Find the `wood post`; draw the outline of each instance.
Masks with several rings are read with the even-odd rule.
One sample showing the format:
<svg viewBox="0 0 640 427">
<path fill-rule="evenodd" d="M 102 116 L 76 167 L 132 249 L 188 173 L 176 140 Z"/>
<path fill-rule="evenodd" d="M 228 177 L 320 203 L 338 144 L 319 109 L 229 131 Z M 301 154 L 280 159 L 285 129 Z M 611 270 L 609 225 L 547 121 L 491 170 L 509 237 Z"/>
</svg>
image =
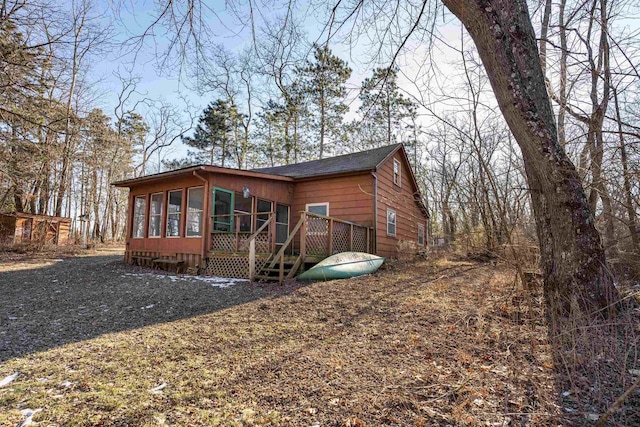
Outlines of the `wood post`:
<svg viewBox="0 0 640 427">
<path fill-rule="evenodd" d="M 352 251 L 353 251 L 353 224 L 350 224 L 349 231 L 349 250 Z"/>
<path fill-rule="evenodd" d="M 279 267 L 279 282 L 280 286 L 283 282 L 284 280 L 284 251 L 280 254 Z"/>
<path fill-rule="evenodd" d="M 331 256 L 333 253 L 333 218 L 330 218 L 328 222 L 328 254 L 326 255 Z"/>
<path fill-rule="evenodd" d="M 301 217 L 303 218 L 303 222 L 301 227 L 300 246 L 300 254 L 302 258 L 303 263 L 306 257 L 306 246 L 307 224 L 307 216 L 305 212 L 301 212 Z"/>
<path fill-rule="evenodd" d="M 374 251 L 371 251 L 370 236 L 370 229 L 368 226 L 366 229 L 366 249 L 368 253 L 372 253 Z"/>
<path fill-rule="evenodd" d="M 234 237 L 234 252 L 238 252 L 240 244 L 239 227 L 237 219 L 237 215 L 233 214 L 231 217 L 233 229 Z"/>
<path fill-rule="evenodd" d="M 250 241 L 249 250 L 249 278 L 252 283 L 255 279 L 256 274 L 255 267 L 256 262 L 255 245 L 255 239 L 251 239 Z"/>
<path fill-rule="evenodd" d="M 270 225 L 269 223 L 270 231 L 269 229 L 271 240 L 271 252 L 275 254 L 276 240 L 276 231 L 275 218 L 275 214 L 276 213 L 272 212 L 269 219 Z"/>
</svg>

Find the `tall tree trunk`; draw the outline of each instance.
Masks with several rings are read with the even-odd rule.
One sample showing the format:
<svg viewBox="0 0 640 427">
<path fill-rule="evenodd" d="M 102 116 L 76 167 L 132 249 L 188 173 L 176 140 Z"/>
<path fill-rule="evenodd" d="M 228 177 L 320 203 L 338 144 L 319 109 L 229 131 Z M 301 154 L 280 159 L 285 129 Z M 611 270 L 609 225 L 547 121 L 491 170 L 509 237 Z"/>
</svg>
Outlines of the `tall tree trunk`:
<svg viewBox="0 0 640 427">
<path fill-rule="evenodd" d="M 64 134 L 64 138 L 60 176 L 55 205 L 55 216 L 62 216 L 62 207 L 65 196 L 68 189 L 67 185 L 70 165 L 72 162 L 72 156 L 73 152 L 72 147 L 73 139 L 71 134 L 72 130 L 71 116 L 72 112 L 72 103 L 76 85 L 79 68 L 79 58 L 81 57 L 79 43 L 79 38 L 84 26 L 84 17 L 78 21 L 74 20 L 74 42 L 72 62 L 71 81 L 65 107 L 66 115 Z"/>
<path fill-rule="evenodd" d="M 324 151 L 325 129 L 326 114 L 325 109 L 325 97 L 324 92 L 321 94 L 320 105 L 320 140 L 319 155 L 319 159 L 322 159 Z"/>
<path fill-rule="evenodd" d="M 551 0 L 545 0 L 545 7 L 543 13 L 543 18 L 541 30 L 540 41 L 540 56 L 541 68 L 544 75 L 546 72 L 546 53 L 547 49 L 546 49 L 550 16 L 551 14 L 551 8 L 552 4 Z"/>
<path fill-rule="evenodd" d="M 623 172 L 623 177 L 624 195 L 628 219 L 628 227 L 632 243 L 633 250 L 636 254 L 640 254 L 640 241 L 636 221 L 636 210 L 631 188 L 632 188 L 629 173 L 628 159 L 625 141 L 623 132 L 619 106 L 618 101 L 617 91 L 614 89 L 613 93 L 620 145 L 620 153 Z"/>
<path fill-rule="evenodd" d="M 605 256 L 584 191 L 575 168 L 558 142 L 557 132 L 538 55 L 535 36 L 525 0 L 443 0 L 444 4 L 460 19 L 474 40 L 502 112 L 521 149 L 532 200 L 541 252 L 545 296 L 548 306 L 563 315 L 570 314 L 575 301 L 585 314 L 593 313 L 618 300 L 618 294 L 605 270 Z"/>
<path fill-rule="evenodd" d="M 558 132 L 558 137 L 560 145 L 564 148 L 566 145 L 565 120 L 566 111 L 565 108 L 567 101 L 566 89 L 567 81 L 567 42 L 566 29 L 564 19 L 566 0 L 560 0 L 558 19 L 559 21 L 561 57 L 560 55 L 559 98 L 560 104 L 557 118 Z"/>
</svg>

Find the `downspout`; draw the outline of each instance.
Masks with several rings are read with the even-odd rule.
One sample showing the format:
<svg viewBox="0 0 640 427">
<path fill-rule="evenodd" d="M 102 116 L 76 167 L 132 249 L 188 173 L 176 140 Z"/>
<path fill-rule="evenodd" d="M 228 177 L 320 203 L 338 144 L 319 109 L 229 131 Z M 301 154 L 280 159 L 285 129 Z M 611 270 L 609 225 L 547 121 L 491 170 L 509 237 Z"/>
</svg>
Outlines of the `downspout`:
<svg viewBox="0 0 640 427">
<path fill-rule="evenodd" d="M 198 174 L 198 171 L 193 171 L 193 175 L 197 178 L 204 182 L 203 207 L 203 232 L 201 248 L 201 255 L 200 264 L 205 260 L 207 251 L 207 243 L 209 239 L 209 233 L 208 228 L 210 215 L 209 202 L 209 180 L 205 178 Z"/>
<path fill-rule="evenodd" d="M 377 254 L 378 252 L 378 238 L 377 240 L 378 232 L 378 178 L 375 171 L 371 173 L 374 179 L 374 237 L 374 253 Z"/>
</svg>

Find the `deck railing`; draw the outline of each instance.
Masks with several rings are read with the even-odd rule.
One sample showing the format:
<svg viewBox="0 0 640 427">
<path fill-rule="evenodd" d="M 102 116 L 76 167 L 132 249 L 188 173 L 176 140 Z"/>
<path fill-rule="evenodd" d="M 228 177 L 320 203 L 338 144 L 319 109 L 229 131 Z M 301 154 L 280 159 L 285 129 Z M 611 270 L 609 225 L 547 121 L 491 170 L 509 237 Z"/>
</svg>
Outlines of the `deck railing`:
<svg viewBox="0 0 640 427">
<path fill-rule="evenodd" d="M 278 264 L 279 278 L 279 284 L 284 281 L 284 255 L 291 246 L 291 252 L 295 252 L 296 236 L 299 232 L 299 254 L 286 278 L 290 278 L 294 276 L 301 264 L 311 257 L 315 259 L 329 256 L 336 253 L 349 251 L 372 252 L 372 229 L 354 223 L 307 212 L 301 212 L 300 219 L 278 252 L 270 262 L 269 268 L 273 268 Z"/>
<path fill-rule="evenodd" d="M 300 245 L 307 256 L 329 256 L 333 254 L 347 251 L 372 252 L 372 229 L 355 223 L 317 214 L 307 212 L 303 212 L 302 216 L 306 219 L 302 227 Z"/>
<path fill-rule="evenodd" d="M 276 232 L 274 212 L 260 213 L 237 213 L 225 215 L 215 215 L 210 218 L 211 241 L 210 250 L 217 252 L 248 252 L 250 242 L 253 241 L 256 246 L 256 250 L 260 253 L 273 253 L 275 250 Z M 215 226 L 221 228 L 228 224 L 230 225 L 228 230 L 214 230 Z"/>
<path fill-rule="evenodd" d="M 336 253 L 350 251 L 373 252 L 373 232 L 371 228 L 351 222 L 307 212 L 300 212 L 300 219 L 290 232 L 285 241 L 276 245 L 276 233 L 275 212 L 266 213 L 218 215 L 211 217 L 211 251 L 220 252 L 249 253 L 249 278 L 254 281 L 256 273 L 256 254 L 270 254 L 267 267 L 272 268 L 278 265 L 280 283 L 284 280 L 285 253 L 297 254 L 294 266 L 287 277 L 292 277 L 302 263 L 309 259 L 318 260 Z M 219 227 L 230 224 L 229 230 L 214 230 L 214 223 Z M 251 230 L 260 225 L 255 232 L 241 230 L 248 225 Z"/>
</svg>

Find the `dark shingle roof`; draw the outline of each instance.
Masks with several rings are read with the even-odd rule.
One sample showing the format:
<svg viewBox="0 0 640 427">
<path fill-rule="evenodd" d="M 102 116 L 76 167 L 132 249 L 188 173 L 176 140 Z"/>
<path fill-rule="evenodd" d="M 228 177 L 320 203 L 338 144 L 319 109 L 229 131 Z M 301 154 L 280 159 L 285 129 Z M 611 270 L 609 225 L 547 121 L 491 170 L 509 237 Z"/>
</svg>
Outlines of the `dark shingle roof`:
<svg viewBox="0 0 640 427">
<path fill-rule="evenodd" d="M 402 144 L 395 144 L 366 151 L 359 152 L 318 160 L 275 167 L 253 169 L 252 171 L 257 172 L 286 176 L 294 178 L 302 178 L 316 176 L 329 175 L 360 171 L 373 170 L 384 160 Z"/>
</svg>

